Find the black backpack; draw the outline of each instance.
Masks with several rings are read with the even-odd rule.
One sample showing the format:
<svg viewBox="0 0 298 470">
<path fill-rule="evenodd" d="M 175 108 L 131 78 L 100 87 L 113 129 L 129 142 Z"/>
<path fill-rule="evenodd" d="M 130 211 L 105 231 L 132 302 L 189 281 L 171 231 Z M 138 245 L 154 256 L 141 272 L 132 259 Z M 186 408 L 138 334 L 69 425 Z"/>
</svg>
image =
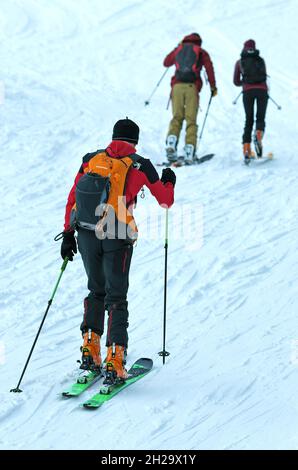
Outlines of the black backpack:
<svg viewBox="0 0 298 470">
<path fill-rule="evenodd" d="M 200 46 L 189 43 L 179 45 L 175 58 L 175 62 L 176 70 L 175 76 L 178 81 L 186 83 L 194 83 L 197 79 L 199 75 L 199 61 L 201 50 Z"/>
<path fill-rule="evenodd" d="M 81 227 L 93 230 L 102 216 L 104 211 L 104 207 L 107 202 L 109 197 L 111 184 L 110 182 L 110 178 L 102 176 L 96 173 L 87 173 L 81 177 L 77 184 L 75 193 L 76 195 L 76 211 L 75 215 L 76 219 L 76 224 Z"/>
<path fill-rule="evenodd" d="M 264 60 L 259 55 L 259 51 L 248 52 L 250 51 L 243 51 L 241 55 L 240 67 L 242 75 L 243 83 L 248 84 L 253 84 L 262 83 L 266 81 L 266 69 Z"/>
</svg>

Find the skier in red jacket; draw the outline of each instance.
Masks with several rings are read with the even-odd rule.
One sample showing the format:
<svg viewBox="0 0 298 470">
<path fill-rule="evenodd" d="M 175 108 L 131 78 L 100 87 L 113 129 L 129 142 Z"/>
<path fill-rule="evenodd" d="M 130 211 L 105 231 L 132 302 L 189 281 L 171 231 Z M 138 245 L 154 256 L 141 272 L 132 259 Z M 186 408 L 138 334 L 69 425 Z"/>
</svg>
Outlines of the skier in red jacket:
<svg viewBox="0 0 298 470">
<path fill-rule="evenodd" d="M 94 207 L 89 209 L 93 199 L 94 191 L 88 191 L 86 184 L 95 184 L 94 189 L 105 179 L 100 176 L 107 163 L 110 183 L 110 195 L 120 187 L 121 172 L 125 175 L 124 194 L 128 218 L 133 219 L 132 210 L 137 194 L 143 186 L 147 186 L 160 205 L 170 208 L 174 201 L 175 173 L 169 168 L 164 169 L 160 179 L 151 161 L 137 155 L 135 148 L 139 138 L 139 128 L 132 120 L 126 119 L 117 122 L 114 127 L 112 141 L 105 149 L 90 153 L 85 156 L 67 200 L 61 255 L 63 259 L 67 256 L 71 262 L 77 249 L 74 227 L 77 229 L 78 246 L 88 278 L 89 295 L 84 299 L 84 312 L 81 330 L 83 335 L 82 360 L 81 368 L 88 370 L 100 370 L 102 366 L 100 347 L 100 339 L 103 334 L 105 310 L 108 309 L 107 352 L 106 370 L 117 380 L 125 380 L 127 373 L 125 367 L 125 359 L 128 340 L 127 332 L 128 322 L 127 296 L 130 266 L 133 250 L 133 240 L 126 236 L 122 239 L 118 236 L 99 239 L 96 230 L 97 226 L 90 224 L 90 218 L 97 214 Z M 76 227 L 71 223 L 72 213 L 76 213 Z M 120 169 L 113 173 L 113 168 Z M 82 218 L 88 221 L 83 223 Z"/>
<path fill-rule="evenodd" d="M 182 126 L 185 119 L 186 121 L 186 131 L 184 153 L 184 157 L 185 163 L 192 163 L 196 157 L 197 131 L 197 115 L 199 107 L 199 94 L 203 84 L 200 74 L 202 67 L 205 68 L 211 89 L 212 96 L 217 96 L 217 91 L 214 71 L 212 62 L 208 53 L 201 47 L 202 41 L 200 35 L 196 33 L 192 33 L 184 38 L 180 44 L 164 58 L 164 66 L 169 67 L 175 64 L 175 73 L 171 80 L 172 91 L 171 94 L 173 117 L 170 124 L 166 141 L 166 151 L 168 160 L 172 162 L 177 160 L 177 147 Z"/>
<path fill-rule="evenodd" d="M 241 54 L 241 58 L 235 63 L 234 76 L 233 80 L 235 85 L 243 87 L 243 102 L 246 116 L 246 120 L 242 139 L 243 147 L 243 154 L 246 162 L 249 162 L 252 154 L 251 147 L 252 133 L 254 122 L 254 102 L 257 106 L 256 117 L 256 129 L 253 137 L 254 143 L 258 157 L 262 157 L 262 143 L 265 127 L 265 118 L 268 100 L 268 87 L 266 81 L 267 76 L 266 71 L 266 67 L 264 59 L 260 57 L 259 52 L 256 48 L 255 40 L 250 39 L 245 42 Z"/>
</svg>

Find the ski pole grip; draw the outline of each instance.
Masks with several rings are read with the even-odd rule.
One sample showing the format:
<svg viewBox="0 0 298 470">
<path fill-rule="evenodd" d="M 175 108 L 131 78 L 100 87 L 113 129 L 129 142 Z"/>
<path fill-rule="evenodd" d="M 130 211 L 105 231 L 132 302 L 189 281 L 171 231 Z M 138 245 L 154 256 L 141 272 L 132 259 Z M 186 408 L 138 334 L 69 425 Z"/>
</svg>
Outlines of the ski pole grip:
<svg viewBox="0 0 298 470">
<path fill-rule="evenodd" d="M 69 260 L 68 256 L 67 258 L 66 256 L 61 267 L 61 271 L 63 272 L 66 268 L 67 264 Z"/>
</svg>

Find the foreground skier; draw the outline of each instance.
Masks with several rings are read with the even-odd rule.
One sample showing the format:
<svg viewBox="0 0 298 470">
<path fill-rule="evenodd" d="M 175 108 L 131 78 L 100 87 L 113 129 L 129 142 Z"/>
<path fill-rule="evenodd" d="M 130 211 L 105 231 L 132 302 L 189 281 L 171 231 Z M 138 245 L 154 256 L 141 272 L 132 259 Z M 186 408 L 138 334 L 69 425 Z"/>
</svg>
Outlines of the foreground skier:
<svg viewBox="0 0 298 470">
<path fill-rule="evenodd" d="M 128 322 L 127 294 L 129 282 L 129 272 L 133 249 L 133 244 L 137 237 L 137 229 L 132 213 L 132 209 L 138 193 L 143 186 L 147 186 L 160 205 L 170 207 L 174 201 L 175 172 L 168 168 L 163 170 L 161 180 L 150 160 L 137 156 L 135 147 L 139 138 L 139 126 L 127 118 L 116 122 L 113 131 L 112 142 L 104 149 L 85 155 L 81 166 L 69 195 L 66 207 L 65 222 L 61 252 L 62 258 L 68 257 L 71 262 L 77 250 L 75 228 L 77 232 L 78 246 L 88 279 L 89 296 L 84 300 L 84 313 L 81 329 L 83 335 L 82 358 L 82 369 L 100 372 L 102 365 L 100 342 L 104 329 L 104 317 L 107 308 L 108 314 L 106 375 L 110 381 L 123 381 L 127 376 L 125 361 L 128 338 L 127 332 Z"/>
<path fill-rule="evenodd" d="M 268 87 L 266 81 L 267 77 L 264 59 L 260 57 L 259 52 L 256 48 L 255 40 L 250 39 L 244 43 L 244 47 L 241 53 L 241 59 L 236 62 L 234 72 L 234 85 L 243 87 L 243 101 L 246 118 L 242 140 L 243 144 L 243 154 L 246 163 L 249 163 L 252 154 L 251 147 L 252 133 L 254 122 L 254 107 L 255 101 L 257 106 L 256 115 L 256 129 L 254 135 L 254 143 L 258 157 L 262 157 L 262 143 L 265 127 L 265 118 L 268 100 Z"/>
</svg>

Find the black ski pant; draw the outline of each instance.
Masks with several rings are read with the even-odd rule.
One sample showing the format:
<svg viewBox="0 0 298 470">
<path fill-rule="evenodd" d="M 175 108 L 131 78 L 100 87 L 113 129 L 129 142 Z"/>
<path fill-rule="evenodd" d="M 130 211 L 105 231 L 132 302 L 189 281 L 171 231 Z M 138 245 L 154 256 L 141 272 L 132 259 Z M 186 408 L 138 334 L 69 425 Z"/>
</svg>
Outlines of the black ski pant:
<svg viewBox="0 0 298 470">
<path fill-rule="evenodd" d="M 257 106 L 256 117 L 256 130 L 265 131 L 265 118 L 268 100 L 268 91 L 259 88 L 255 88 L 243 92 L 243 101 L 246 117 L 242 143 L 251 143 L 251 138 L 254 122 L 254 107 L 255 101 Z"/>
<path fill-rule="evenodd" d="M 113 345 L 113 343 L 127 347 L 128 339 L 127 329 L 128 323 L 127 295 L 129 284 L 129 273 L 131 260 L 133 251 L 133 247 L 131 243 L 125 240 L 109 239 L 99 240 L 93 231 L 82 229 L 78 229 L 78 246 L 83 262 L 88 279 L 88 284 L 89 294 L 84 301 L 84 314 L 81 329 L 83 333 L 90 329 L 101 336 L 103 335 L 104 329 L 105 310 L 108 310 L 107 346 Z"/>
</svg>

